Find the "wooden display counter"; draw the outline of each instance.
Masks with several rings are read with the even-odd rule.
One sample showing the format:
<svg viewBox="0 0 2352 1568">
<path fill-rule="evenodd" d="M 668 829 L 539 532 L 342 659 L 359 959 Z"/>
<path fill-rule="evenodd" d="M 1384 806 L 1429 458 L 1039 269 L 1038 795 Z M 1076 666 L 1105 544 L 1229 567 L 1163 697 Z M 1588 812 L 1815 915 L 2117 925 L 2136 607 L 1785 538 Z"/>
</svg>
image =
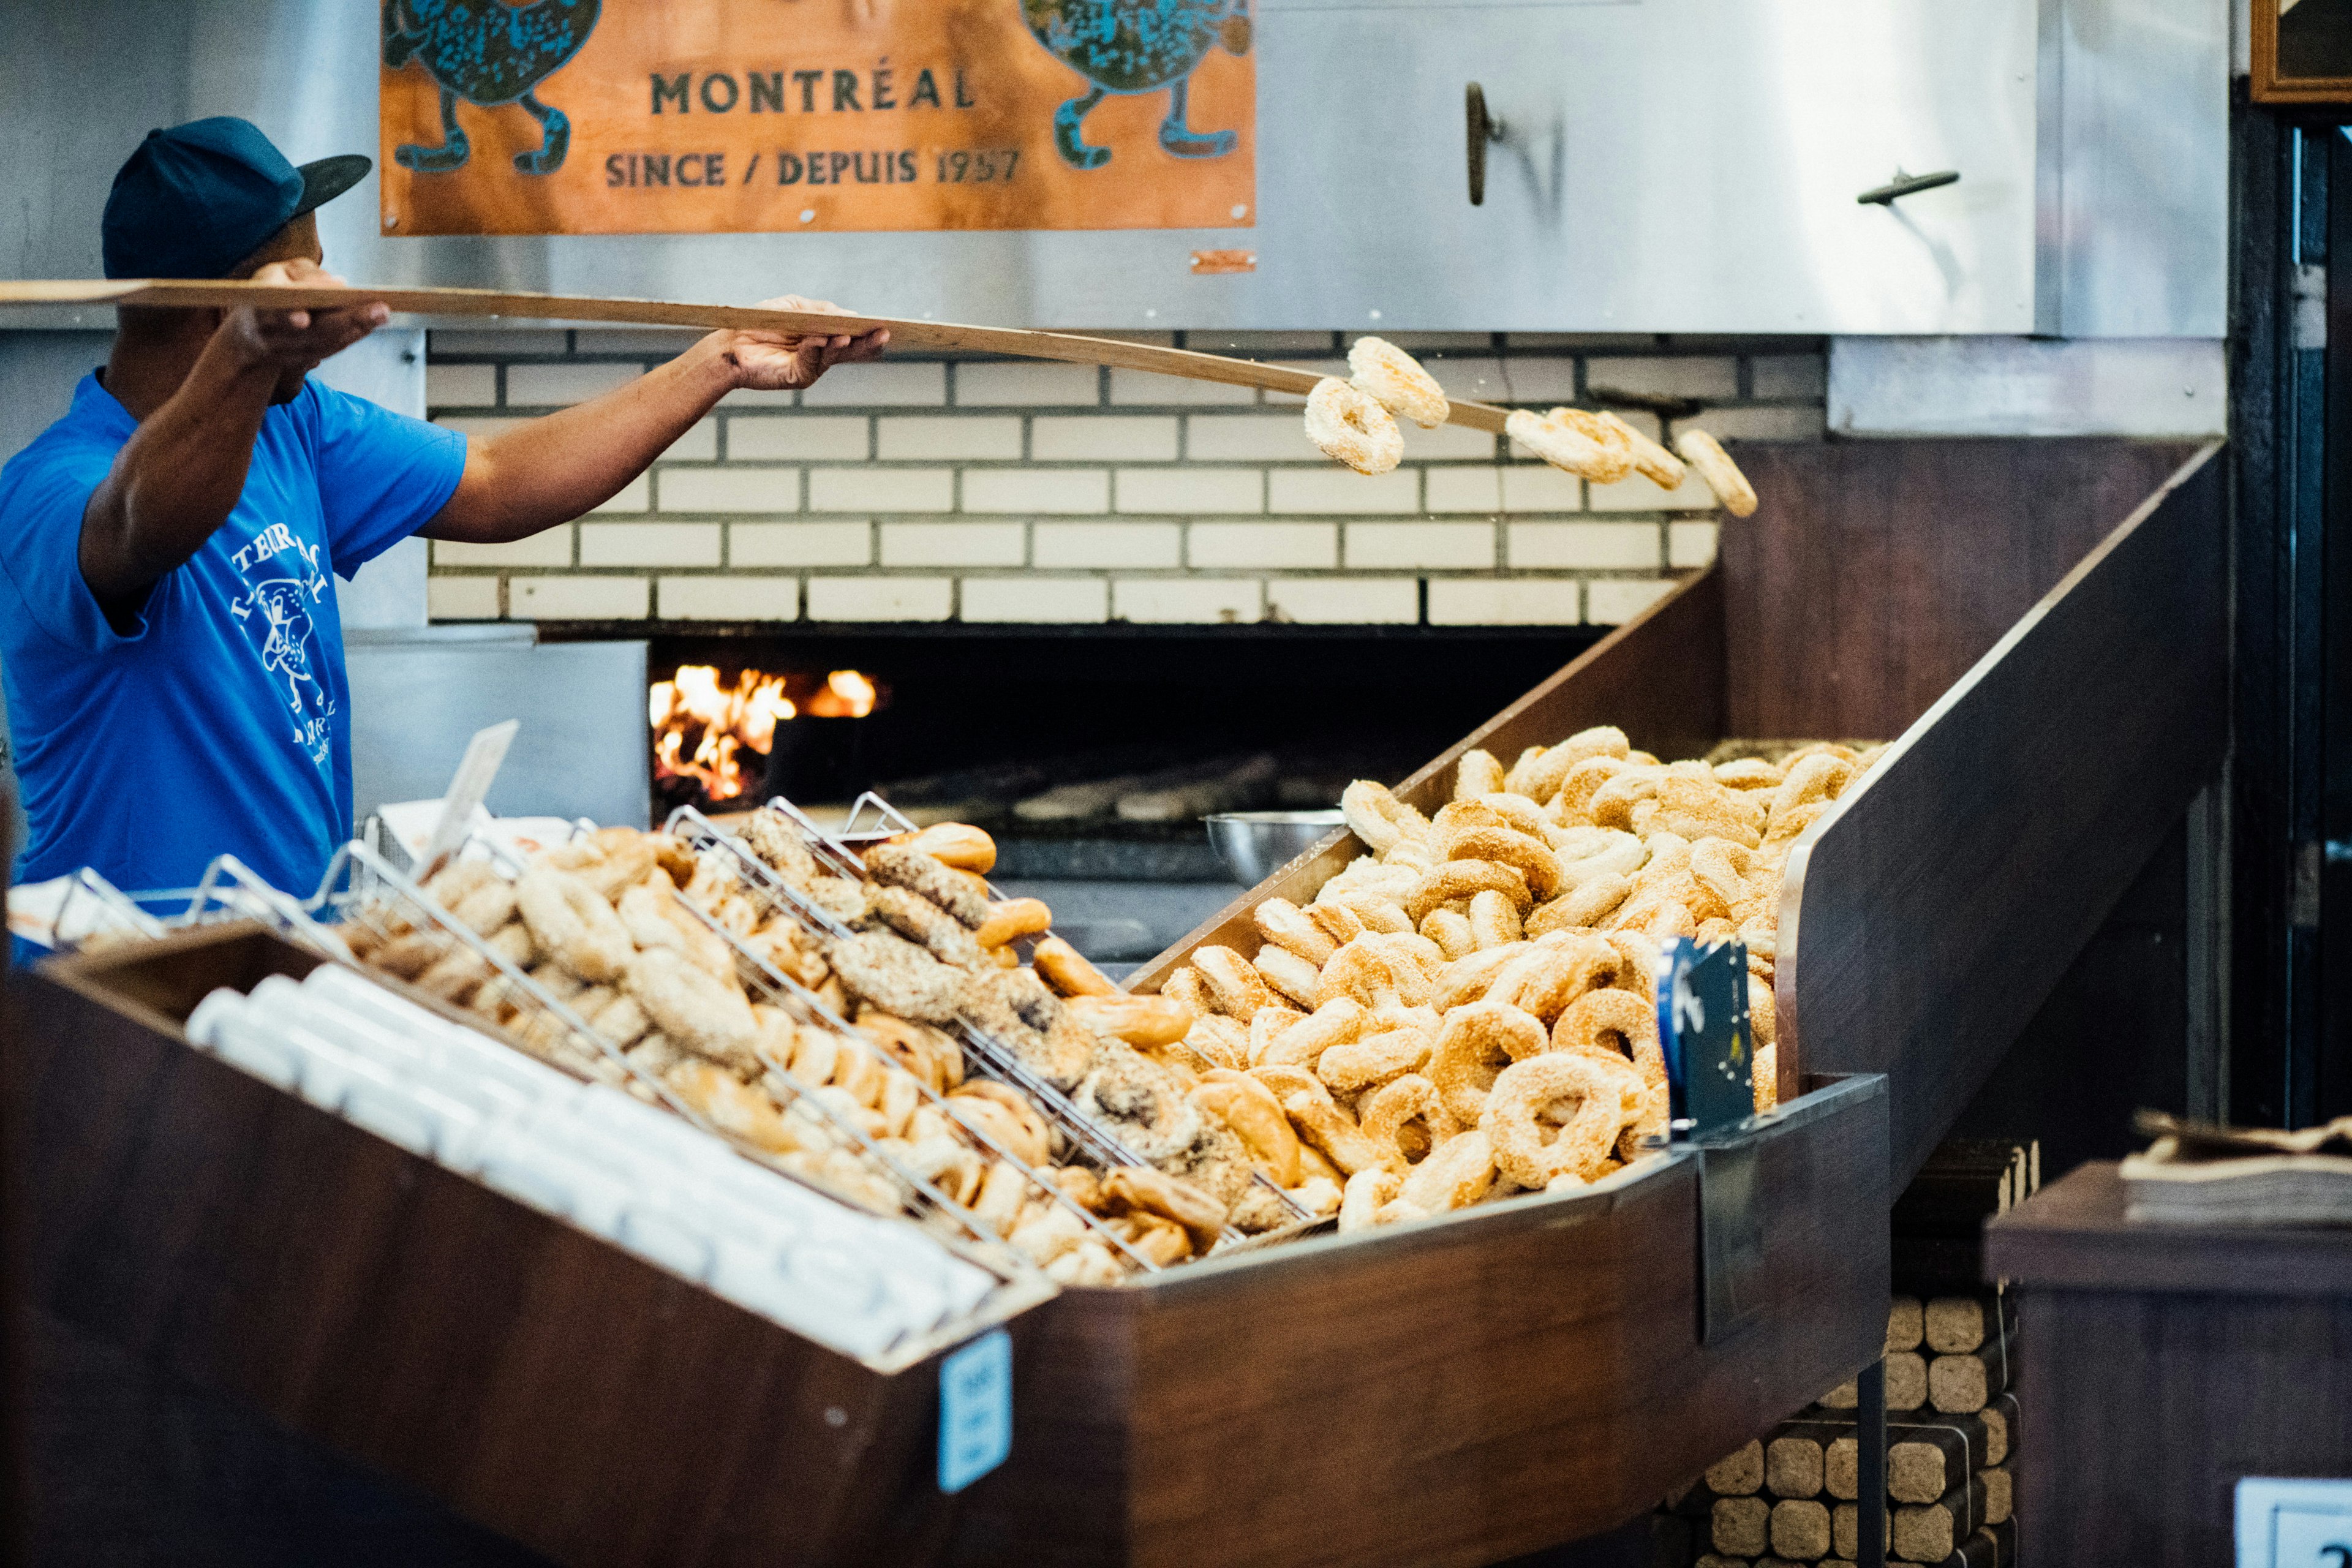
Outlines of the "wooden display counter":
<svg viewBox="0 0 2352 1568">
<path fill-rule="evenodd" d="M 1120 1289 L 1072 1289 L 1015 1317 L 1014 1463 L 950 1500 L 931 1487 L 937 1350 L 886 1374 L 824 1350 L 191 1048 L 178 1026 L 206 989 L 306 971 L 318 960 L 253 927 L 223 927 L 55 963 L 26 981 L 28 1029 L 5 1065 L 29 1147 L 30 1294 L 44 1310 L 423 1489 L 564 1564 L 993 1563 L 1478 1563 L 1621 1523 L 1727 1447 L 1853 1373 L 1884 1331 L 1886 1114 L 1882 1079 L 1830 1081 L 1717 1145 L 1679 1151 L 1576 1194 L 1527 1198 L 1368 1237 L 1307 1239 L 1180 1268 Z"/>
<path fill-rule="evenodd" d="M 1048 1305 L 1017 1397 L 1014 1458 L 974 1489 L 956 1540 L 958 1563 L 1327 1565 L 1481 1564 L 1614 1527 L 1656 1505 L 1667 1488 L 1849 1376 L 1880 1348 L 1887 1304 L 1885 1084 L 1874 1076 L 1825 1084 L 1717 1145 L 1681 1151 L 1572 1194 L 1529 1195 L 1372 1234 L 1324 1237 L 1186 1267 L 1121 1289 L 1071 1289 Z"/>
<path fill-rule="evenodd" d="M 572 1568 L 751 1563 L 895 1564 L 936 1561 L 959 1503 L 936 1490 L 938 1361 L 953 1345 L 928 1345 L 884 1371 L 826 1349 L 583 1232 L 415 1154 L 189 1046 L 179 1026 L 207 990 L 309 972 L 320 960 L 252 925 L 204 927 L 156 942 L 52 962 L 11 986 L 23 1023 L 4 1062 L 12 1127 L 21 1138 L 26 1297 L 78 1331 L 121 1346 L 153 1367 L 249 1402 L 279 1424 L 414 1484 L 464 1515 Z M 1010 1315 L 1017 1366 L 1033 1356 L 1036 1319 Z"/>
<path fill-rule="evenodd" d="M 2131 1225 L 2125 1217 L 2125 1190 L 2113 1163 L 2088 1163 L 1986 1227 L 1987 1270 L 2008 1279 L 2019 1300 L 2022 1380 L 2031 1384 L 2033 1463 L 2019 1468 L 2021 1560 L 2089 1568 L 2223 1568 L 2233 1562 L 2234 1487 L 2242 1476 L 2352 1478 L 2352 1236 L 2339 1229 Z"/>
<path fill-rule="evenodd" d="M 2199 789 L 2217 775 L 2226 736 L 2227 637 L 2221 448 L 2113 440 L 1954 440 L 1747 447 L 1738 454 L 1764 500 L 1755 516 L 1722 524 L 1719 560 L 1395 788 L 1426 814 L 1450 799 L 1459 756 L 1475 746 L 1507 761 L 1593 725 L 1614 724 L 1662 758 L 1700 756 L 1723 738 L 1887 738 L 1890 746 L 1791 853 L 1782 888 L 1775 988 L 1783 1101 L 1822 1074 L 1885 1074 L 1890 1090 L 1891 1181 L 1850 1224 L 1875 1274 L 1827 1282 L 1816 1310 L 1884 1311 L 1885 1203 L 1948 1130 Z M 1606 1529 L 1691 1476 L 1682 1452 L 1622 1442 L 1606 1458 L 1560 1450 L 1552 1522 Z M 1249 891 L 1129 980 L 1151 991 L 1195 948 L 1210 942 L 1256 951 L 1251 911 L 1270 896 L 1303 903 L 1364 847 L 1343 828 Z M 1704 1423 L 1719 1455 L 1802 1403 L 1724 1423 L 1651 1389 L 1648 1432 Z M 1637 1330 L 1584 1328 L 1577 1355 L 1641 1362 Z M 1783 1199 L 1768 1199 L 1759 1223 L 1768 1249 L 1787 1244 L 1794 1214 Z M 1770 1330 L 1793 1357 L 1807 1352 L 1802 1309 Z M 1876 1353 L 1867 1335 L 1850 1343 L 1840 1378 Z M 1344 1531 L 1344 1503 L 1324 1511 L 1322 1539 Z M 1374 1561 L 1335 1551 L 1315 1562 Z"/>
<path fill-rule="evenodd" d="M 5 1074 L 30 1148 L 31 1292 L 48 1310 L 390 1472 L 562 1563 L 1480 1564 L 1616 1526 L 1878 1354 L 1887 1310 L 1886 1207 L 2221 756 L 2225 670 L 2220 474 L 2212 451 L 2108 441 L 1856 443 L 1743 451 L 1765 507 L 1723 530 L 1721 560 L 1419 773 L 1399 793 L 1433 807 L 1467 745 L 1505 755 L 1603 722 L 1664 755 L 1692 755 L 1725 736 L 1900 737 L 1790 858 L 1781 900 L 1780 1110 L 1571 1194 L 1524 1196 L 1391 1229 L 1244 1250 L 1114 1289 L 1070 1289 L 1015 1317 L 1015 1446 L 1007 1465 L 951 1500 L 931 1488 L 937 1355 L 883 1371 L 836 1355 L 190 1049 L 178 1026 L 205 989 L 315 961 L 258 932 L 214 930 L 58 963 L 26 985 L 29 1027 Z M 1274 892 L 1305 897 L 1356 852 L 1341 835 L 1288 867 L 1141 975 L 1143 986 Z"/>
</svg>

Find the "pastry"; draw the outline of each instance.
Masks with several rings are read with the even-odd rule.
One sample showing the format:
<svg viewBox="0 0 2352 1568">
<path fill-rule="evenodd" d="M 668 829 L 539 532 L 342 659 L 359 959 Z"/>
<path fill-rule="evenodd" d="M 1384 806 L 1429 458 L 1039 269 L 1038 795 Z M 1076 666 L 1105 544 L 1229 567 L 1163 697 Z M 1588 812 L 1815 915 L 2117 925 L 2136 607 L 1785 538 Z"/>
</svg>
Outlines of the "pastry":
<svg viewBox="0 0 2352 1568">
<path fill-rule="evenodd" d="M 1305 415 L 1307 434 L 1322 453 L 1365 475 L 1379 475 L 1394 469 L 1402 458 L 1402 438 L 1392 416 L 1377 399 L 1346 382 L 1327 376 L 1318 381 L 1307 399 Z"/>
<path fill-rule="evenodd" d="M 1230 948 L 1213 944 L 1195 949 L 1191 961 L 1205 984 L 1211 1003 L 1228 1016 L 1245 1021 L 1260 1007 L 1273 1000 L 1265 980 L 1252 964 Z"/>
<path fill-rule="evenodd" d="M 1341 795 L 1341 810 L 1350 830 L 1376 854 L 1387 853 L 1403 837 L 1423 837 L 1430 825 L 1415 808 L 1397 799 L 1390 791 L 1375 783 L 1361 780 L 1351 783 Z"/>
<path fill-rule="evenodd" d="M 1727 511 L 1736 517 L 1746 518 L 1756 510 L 1759 500 L 1755 490 L 1722 447 L 1706 431 L 1692 426 L 1677 433 L 1675 447 L 1682 458 L 1696 470 Z"/>
<path fill-rule="evenodd" d="M 1395 1197 L 1402 1181 L 1400 1173 L 1382 1165 L 1370 1165 L 1348 1178 L 1339 1213 L 1338 1228 L 1343 1235 L 1373 1226 L 1382 1207 Z"/>
<path fill-rule="evenodd" d="M 888 886 L 877 889 L 868 902 L 872 913 L 902 936 L 920 943 L 943 963 L 968 967 L 978 965 L 982 948 L 971 931 L 931 900 L 901 886 Z"/>
<path fill-rule="evenodd" d="M 740 989 L 688 963 L 674 949 L 654 948 L 635 953 L 624 969 L 622 984 L 656 1027 L 674 1043 L 702 1057 L 741 1072 L 754 1071 L 761 1065 L 750 1048 L 757 1028 L 751 1008 Z"/>
<path fill-rule="evenodd" d="M 1352 343 L 1349 354 L 1352 385 L 1373 398 L 1391 413 L 1407 417 L 1423 428 L 1435 428 L 1447 422 L 1451 404 L 1438 384 L 1412 357 L 1383 339 L 1366 335 Z"/>
<path fill-rule="evenodd" d="M 1484 1113 L 1489 1093 L 1500 1072 L 1516 1061 L 1541 1054 L 1549 1040 L 1542 1023 L 1507 1002 L 1482 1001 L 1457 1007 L 1446 1014 L 1426 1074 L 1448 1113 L 1461 1125 L 1476 1126 Z"/>
<path fill-rule="evenodd" d="M 1397 1078 L 1366 1097 L 1360 1109 L 1360 1124 L 1365 1135 L 1386 1154 L 1394 1152 L 1396 1161 L 1390 1168 L 1402 1173 L 1462 1130 L 1456 1119 L 1448 1111 L 1432 1080 L 1418 1072 Z"/>
<path fill-rule="evenodd" d="M 903 888 L 922 896 L 975 932 L 987 923 L 990 902 L 939 860 L 908 845 L 885 841 L 872 846 L 865 853 L 864 861 L 867 872 L 877 882 Z"/>
<path fill-rule="evenodd" d="M 1672 490 L 1681 486 L 1686 471 L 1685 463 L 1665 447 L 1633 427 L 1613 413 L 1603 412 L 1598 417 L 1621 430 L 1630 452 L 1633 469 L 1663 489 Z"/>
<path fill-rule="evenodd" d="M 1081 995 L 1066 998 L 1064 1005 L 1073 1017 L 1098 1035 L 1109 1036 L 1138 1047 L 1153 1047 L 1182 1040 L 1194 1024 L 1193 1015 L 1179 1002 L 1166 996 L 1135 995 L 1121 993 L 1111 995 Z"/>
<path fill-rule="evenodd" d="M 1253 914 L 1253 921 L 1264 940 L 1281 948 L 1319 968 L 1347 938 L 1336 936 L 1322 924 L 1287 900 L 1276 898 L 1262 901 Z"/>
<path fill-rule="evenodd" d="M 635 945 L 610 903 L 579 877 L 561 870 L 535 867 L 525 870 L 516 883 L 517 908 L 541 950 L 581 979 L 593 984 L 617 980 L 635 951 Z"/>
<path fill-rule="evenodd" d="M 1062 995 L 1110 995 L 1118 994 L 1120 988 L 1097 970 L 1077 950 L 1061 938 L 1048 937 L 1037 942 L 1032 963 L 1038 975 Z M 1195 1005 L 1194 1011 L 1203 1010 Z"/>
<path fill-rule="evenodd" d="M 1496 1078 L 1478 1125 L 1490 1138 L 1496 1166 L 1523 1186 L 1542 1188 L 1558 1175 L 1569 1173 L 1589 1182 L 1612 1155 L 1622 1131 L 1642 1110 L 1639 1081 L 1631 1071 L 1579 1052 L 1549 1052 L 1511 1065 Z"/>
<path fill-rule="evenodd" d="M 823 951 L 834 973 L 850 994 L 898 1016 L 938 1025 L 953 1021 L 964 987 L 963 973 L 933 958 L 928 951 L 894 934 L 877 931 L 856 934 L 826 943 Z"/>
<path fill-rule="evenodd" d="M 1598 483 L 1613 483 L 1623 479 L 1633 468 L 1633 451 L 1622 423 L 1612 425 L 1593 413 L 1557 406 L 1542 416 L 1527 410 L 1514 410 L 1506 417 L 1506 435 L 1553 467 Z"/>
<path fill-rule="evenodd" d="M 982 948 L 997 948 L 1024 936 L 1039 934 L 1051 929 L 1051 910 L 1043 901 L 1033 897 L 990 902 L 987 918 L 974 932 L 974 939 Z"/>
<path fill-rule="evenodd" d="M 1457 764 L 1455 793 L 1456 801 L 1475 798 L 1479 795 L 1500 791 L 1505 787 L 1506 773 L 1502 764 L 1492 753 L 1482 749 L 1473 749 L 1465 752 Z"/>
<path fill-rule="evenodd" d="M 952 868 L 985 876 L 995 865 L 997 855 L 995 844 L 990 835 L 976 826 L 959 823 L 940 823 L 916 832 L 904 840 L 908 847 L 928 855 Z"/>
</svg>

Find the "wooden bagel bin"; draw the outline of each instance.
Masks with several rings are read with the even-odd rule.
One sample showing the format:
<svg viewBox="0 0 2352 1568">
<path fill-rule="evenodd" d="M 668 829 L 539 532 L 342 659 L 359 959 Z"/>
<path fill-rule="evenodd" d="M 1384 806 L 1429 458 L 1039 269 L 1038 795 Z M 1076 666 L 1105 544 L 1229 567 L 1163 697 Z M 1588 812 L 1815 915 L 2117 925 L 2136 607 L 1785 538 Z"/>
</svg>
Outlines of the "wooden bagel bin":
<svg viewBox="0 0 2352 1568">
<path fill-rule="evenodd" d="M 1612 1529 L 1877 1355 L 1888 1305 L 1886 1206 L 2220 760 L 2224 692 L 2221 484 L 2213 449 L 2096 440 L 1853 444 L 1741 451 L 1764 507 L 1724 530 L 1718 561 L 1400 786 L 1423 810 L 1445 798 L 1461 749 L 1517 750 L 1603 722 L 1672 757 L 1736 736 L 1885 736 L 1895 742 L 1791 855 L 1781 900 L 1780 1109 L 1574 1193 L 1521 1197 L 1412 1225 L 1249 1247 L 1112 1289 L 1070 1288 L 997 1314 L 1014 1340 L 1013 1447 L 1005 1465 L 951 1499 L 931 1484 L 941 1343 L 878 1366 L 837 1354 L 190 1048 L 180 1026 L 205 991 L 318 962 L 257 926 L 218 926 L 50 963 L 25 985 L 4 1080 L 26 1170 L 26 1290 L 44 1310 L 380 1469 L 566 1565 L 784 1563 L 1480 1564 Z M 1340 834 L 1277 873 L 1136 977 L 1149 991 L 1195 945 L 1236 934 L 1263 897 L 1305 898 L 1359 851 Z"/>
<path fill-rule="evenodd" d="M 1012 1335 L 1015 1367 L 1027 1362 L 1047 1283 L 1014 1284 L 945 1330 L 867 1358 L 835 1350 L 194 1047 L 181 1027 L 206 992 L 310 973 L 320 957 L 245 921 L 52 959 L 21 980 L 19 1027 L 2 1058 L 22 1179 L 24 1293 L 56 1337 L 107 1343 L 162 1378 L 130 1394 L 125 1420 L 159 1421 L 175 1381 L 228 1394 L 277 1425 L 402 1480 L 457 1513 L 572 1568 L 741 1563 L 914 1564 L 939 1561 L 961 1500 L 936 1488 L 940 1360 L 961 1344 L 1001 1326 Z M 284 1461 L 268 1446 L 212 1459 L 228 1485 Z M 308 1528 L 351 1529 L 351 1519 L 322 1516 Z M 310 1499 L 274 1497 L 299 1512 Z"/>
<path fill-rule="evenodd" d="M 1741 450 L 1763 506 L 1722 526 L 1718 561 L 1397 786 L 1424 814 L 1449 799 L 1459 754 L 1481 746 L 1501 758 L 1608 722 L 1662 757 L 1696 756 L 1725 737 L 1884 737 L 1895 742 L 1790 855 L 1783 888 L 1776 982 L 1780 1108 L 1716 1147 L 1682 1152 L 1570 1195 L 1529 1195 L 1413 1225 L 1212 1260 L 1118 1290 L 1068 1289 L 1051 1303 L 1017 1403 L 1014 1458 L 980 1487 L 958 1525 L 959 1559 L 981 1563 L 1481 1564 L 1615 1527 L 1878 1355 L 1888 1302 L 1887 1208 L 2201 786 L 2217 774 L 2225 738 L 2224 538 L 2219 446 L 2048 439 L 1873 442 Z M 1129 980 L 1149 992 L 1202 943 L 1256 949 L 1249 913 L 1269 896 L 1303 902 L 1363 848 L 1344 828 L 1264 880 Z"/>
</svg>

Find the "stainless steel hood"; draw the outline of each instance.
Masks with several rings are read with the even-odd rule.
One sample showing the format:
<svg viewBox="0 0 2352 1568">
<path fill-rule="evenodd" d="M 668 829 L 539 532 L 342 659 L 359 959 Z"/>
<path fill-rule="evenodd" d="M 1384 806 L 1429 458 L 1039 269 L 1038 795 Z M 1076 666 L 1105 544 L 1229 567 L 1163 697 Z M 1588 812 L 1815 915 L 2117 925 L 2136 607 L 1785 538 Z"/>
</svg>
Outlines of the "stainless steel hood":
<svg viewBox="0 0 2352 1568">
<path fill-rule="evenodd" d="M 2225 0 L 1258 0 L 1259 225 L 1255 230 L 389 239 L 376 234 L 373 182 L 323 213 L 331 263 L 362 279 L 740 300 L 792 289 L 829 294 L 881 312 L 1048 326 L 1141 329 L 1301 327 L 1676 332 L 1973 333 L 2219 337 L 2224 326 L 2228 33 Z M 10 46 L 0 61 L 0 128 L 16 154 L 0 172 L 0 265 L 18 277 L 95 272 L 97 214 L 114 165 L 147 126 L 201 112 L 247 113 L 299 158 L 375 145 L 376 7 L 261 0 L 90 0 L 72 7 L 0 0 Z M 1506 125 L 1481 207 L 1465 199 L 1464 89 L 1475 79 Z M 1876 207 L 1854 202 L 1900 171 L 1958 171 L 1959 182 Z M 1255 274 L 1192 276 L 1191 250 L 1241 246 L 1257 251 Z"/>
</svg>

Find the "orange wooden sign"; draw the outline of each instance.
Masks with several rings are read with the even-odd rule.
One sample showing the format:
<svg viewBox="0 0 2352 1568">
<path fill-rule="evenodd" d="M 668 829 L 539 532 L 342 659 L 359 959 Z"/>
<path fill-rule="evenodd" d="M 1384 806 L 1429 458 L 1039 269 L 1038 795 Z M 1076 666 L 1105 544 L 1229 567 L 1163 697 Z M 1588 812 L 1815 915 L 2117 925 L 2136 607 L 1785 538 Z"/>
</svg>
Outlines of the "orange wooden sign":
<svg viewBox="0 0 2352 1568">
<path fill-rule="evenodd" d="M 382 227 L 386 235 L 1247 227 L 1255 223 L 1255 81 L 1247 0 L 393 0 L 385 6 L 381 102 Z"/>
</svg>

